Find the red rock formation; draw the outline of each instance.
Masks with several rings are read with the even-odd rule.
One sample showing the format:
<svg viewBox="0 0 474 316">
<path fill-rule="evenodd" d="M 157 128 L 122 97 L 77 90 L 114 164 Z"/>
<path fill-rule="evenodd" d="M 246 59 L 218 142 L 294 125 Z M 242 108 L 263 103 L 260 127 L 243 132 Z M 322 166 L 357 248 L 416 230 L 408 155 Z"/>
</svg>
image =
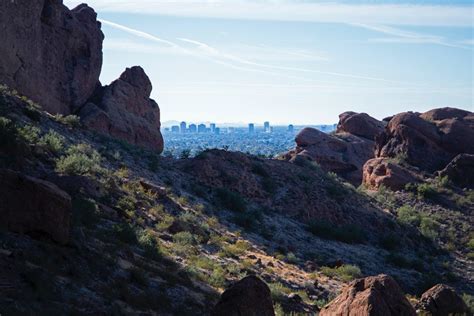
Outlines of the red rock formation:
<svg viewBox="0 0 474 316">
<path fill-rule="evenodd" d="M 469 315 L 469 310 L 462 298 L 458 296 L 454 290 L 450 287 L 446 285 L 442 284 L 438 284 L 426 291 L 422 296 L 418 304 L 416 305 L 417 311 L 426 314 L 433 316 L 464 315 Z"/>
<path fill-rule="evenodd" d="M 52 113 L 70 114 L 76 108 L 84 104 L 91 95 L 98 84 L 102 63 L 102 46 L 103 36 L 95 11 L 83 3 L 71 11 L 62 4 L 62 0 L 15 0 L 15 1 L 0 1 L 0 30 L 2 41 L 0 48 L 0 83 L 4 83 L 42 105 L 44 109 Z"/>
<path fill-rule="evenodd" d="M 250 316 L 275 316 L 270 290 L 266 284 L 256 276 L 248 276 L 241 280 L 225 291 L 221 296 L 220 300 L 211 313 L 212 316 L 239 316 L 243 315 Z"/>
<path fill-rule="evenodd" d="M 376 157 L 394 157 L 401 155 L 406 158 L 406 162 L 430 172 L 444 168 L 455 156 L 461 153 L 474 154 L 474 113 L 462 110 L 451 108 L 443 108 L 441 109 L 435 109 L 422 114 L 410 112 L 401 113 L 396 115 L 391 119 L 383 133 L 377 137 L 376 146 Z"/>
<path fill-rule="evenodd" d="M 416 314 L 414 309 L 405 297 L 401 289 L 394 279 L 386 275 L 379 275 L 356 280 L 347 285 L 342 291 L 342 293 L 322 309 L 319 315 L 324 316 L 415 316 Z"/>
<path fill-rule="evenodd" d="M 163 151 L 163 141 L 160 129 L 160 111 L 156 102 L 150 98 L 152 87 L 150 80 L 141 67 L 137 66 L 127 69 L 121 74 L 120 78 L 114 81 L 108 86 L 103 87 L 98 91 L 94 101 L 96 104 L 90 102 L 81 109 L 80 114 L 83 124 L 89 128 L 104 134 L 128 141 L 129 143 L 151 148 L 159 152 Z"/>
<path fill-rule="evenodd" d="M 383 131 L 385 124 L 377 119 L 371 117 L 365 113 L 345 112 L 339 115 L 339 124 L 338 122 L 336 133 L 341 133 L 343 132 L 372 140 L 375 140 L 375 137 Z"/>
<path fill-rule="evenodd" d="M 460 154 L 453 159 L 445 168 L 438 173 L 441 177 L 447 176 L 450 181 L 459 186 L 462 187 L 474 188 L 474 155 L 470 154 Z"/>
<path fill-rule="evenodd" d="M 52 183 L 31 177 L 9 170 L 4 169 L 0 171 L 0 181 L 2 188 L 0 191 L 0 211 L 1 225 L 12 231 L 31 234 L 43 234 L 47 235 L 57 242 L 63 244 L 68 243 L 69 233 L 69 225 L 71 210 L 71 197 Z"/>
<path fill-rule="evenodd" d="M 395 191 L 404 189 L 406 184 L 418 182 L 417 176 L 407 169 L 397 164 L 392 162 L 387 158 L 375 158 L 369 160 L 364 164 L 363 171 L 363 184 L 370 189 L 377 189 L 382 185 L 385 187 Z"/>
<path fill-rule="evenodd" d="M 292 161 L 298 156 L 302 156 L 315 161 L 325 170 L 333 172 L 346 179 L 353 184 L 357 186 L 361 184 L 362 178 L 362 168 L 365 162 L 374 157 L 374 140 L 376 136 L 383 131 L 384 123 L 375 119 L 364 113 L 345 112 L 339 116 L 340 120 L 335 134 L 327 134 L 313 128 L 303 128 L 295 139 L 297 147 L 293 150 L 283 155 L 285 159 Z"/>
</svg>

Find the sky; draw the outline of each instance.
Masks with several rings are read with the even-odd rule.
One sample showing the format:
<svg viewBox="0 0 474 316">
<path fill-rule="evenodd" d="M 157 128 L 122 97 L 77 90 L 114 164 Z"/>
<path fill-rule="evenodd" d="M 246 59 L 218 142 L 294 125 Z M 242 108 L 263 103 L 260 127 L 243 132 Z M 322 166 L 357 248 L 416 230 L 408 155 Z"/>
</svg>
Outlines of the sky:
<svg viewBox="0 0 474 316">
<path fill-rule="evenodd" d="M 474 111 L 474 5 L 472 0 L 379 1 L 253 0 L 88 0 L 88 4 L 96 10 L 104 33 L 104 60 L 101 77 L 102 84 L 107 84 L 117 78 L 126 67 L 137 65 L 143 66 L 153 85 L 152 97 L 160 104 L 162 121 L 175 120 L 194 122 L 271 122 L 275 124 L 331 124 L 337 122 L 339 114 L 345 111 L 365 112 L 379 119 L 403 111 L 424 111 L 437 107 L 452 106 Z M 72 8 L 85 0 L 64 0 L 67 6 Z"/>
</svg>

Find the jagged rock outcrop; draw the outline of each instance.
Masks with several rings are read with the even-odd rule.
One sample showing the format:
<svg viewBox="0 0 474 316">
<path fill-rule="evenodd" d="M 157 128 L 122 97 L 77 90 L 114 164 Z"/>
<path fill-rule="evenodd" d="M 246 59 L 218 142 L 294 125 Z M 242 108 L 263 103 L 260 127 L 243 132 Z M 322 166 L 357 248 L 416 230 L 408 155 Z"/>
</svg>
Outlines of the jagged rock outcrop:
<svg viewBox="0 0 474 316">
<path fill-rule="evenodd" d="M 395 191 L 404 189 L 406 184 L 419 182 L 419 180 L 415 174 L 406 168 L 393 162 L 388 158 L 376 158 L 368 160 L 364 165 L 363 170 L 363 185 L 370 189 L 377 189 L 382 186 Z"/>
<path fill-rule="evenodd" d="M 93 99 L 81 109 L 80 114 L 83 124 L 89 128 L 104 134 L 128 141 L 130 143 L 154 149 L 160 152 L 163 150 L 163 141 L 160 129 L 160 111 L 158 105 L 154 100 L 150 99 L 150 95 L 152 90 L 152 84 L 142 68 L 138 66 L 134 66 L 125 70 L 118 79 L 114 81 L 108 86 L 100 88 Z"/>
<path fill-rule="evenodd" d="M 239 316 L 243 315 L 250 316 L 274 316 L 275 314 L 271 297 L 271 293 L 269 287 L 261 280 L 255 276 L 248 276 L 233 285 L 222 294 L 220 300 L 214 308 L 211 314 L 213 316 Z"/>
<path fill-rule="evenodd" d="M 50 182 L 45 181 L 18 173 L 10 170 L 0 169 L 0 181 L 1 185 L 0 196 L 0 216 L 1 220 L 0 225 L 5 227 L 9 230 L 16 232 L 35 235 L 46 235 L 55 241 L 62 244 L 67 244 L 69 237 L 69 225 L 71 210 L 71 199 L 69 195 Z"/>
<path fill-rule="evenodd" d="M 321 310 L 319 316 L 380 316 L 415 316 L 416 314 L 414 309 L 405 297 L 400 287 L 392 277 L 385 275 L 379 275 L 356 280 L 350 283 L 343 289 L 341 294 Z"/>
<path fill-rule="evenodd" d="M 438 172 L 439 176 L 443 177 L 445 176 L 456 185 L 461 187 L 474 188 L 474 155 L 470 154 L 460 154 L 453 159 L 444 169 Z"/>
<path fill-rule="evenodd" d="M 0 46 L 0 83 L 6 84 L 42 105 L 44 109 L 52 113 L 70 114 L 78 107 L 84 104 L 91 95 L 98 84 L 102 63 L 102 42 L 104 37 L 93 9 L 84 4 L 70 10 L 62 4 L 62 0 L 15 0 L 15 1 L 0 1 L 0 31 L 2 42 Z"/>
<path fill-rule="evenodd" d="M 434 316 L 463 315 L 470 315 L 469 310 L 461 297 L 449 286 L 442 284 L 438 284 L 425 292 L 416 306 L 417 311 L 423 314 Z"/>
<path fill-rule="evenodd" d="M 335 134 L 327 134 L 319 131 L 313 128 L 304 128 L 297 136 L 295 140 L 297 145 L 295 149 L 284 155 L 285 158 L 291 161 L 297 156 L 302 156 L 317 162 L 324 170 L 334 172 L 343 177 L 355 185 L 359 185 L 362 180 L 362 168 L 365 162 L 374 157 L 374 140 L 377 135 L 383 131 L 384 123 L 377 120 L 364 113 L 346 112 L 340 115 L 340 120 Z"/>
<path fill-rule="evenodd" d="M 456 156 L 461 153 L 474 154 L 474 113 L 467 111 L 451 108 L 441 108 L 432 110 L 422 114 L 410 112 L 406 112 L 395 115 L 389 122 L 383 133 L 378 136 L 376 142 L 376 157 L 402 157 L 408 163 L 429 172 L 433 172 L 443 168 Z"/>
<path fill-rule="evenodd" d="M 130 143 L 153 149 L 159 152 L 163 151 L 163 140 L 160 131 L 160 113 L 158 105 L 150 97 L 152 87 L 149 79 L 140 67 L 127 68 L 122 75 L 108 86 L 102 87 L 99 81 L 102 64 L 102 44 L 104 36 L 101 30 L 101 25 L 94 10 L 83 3 L 70 11 L 61 0 L 17 0 L 0 2 L 0 32 L 2 36 L 2 44 L 0 48 L 0 84 L 5 84 L 38 103 L 47 111 L 53 114 L 75 114 L 80 113 L 86 126 L 101 133 L 124 140 Z"/>
</svg>

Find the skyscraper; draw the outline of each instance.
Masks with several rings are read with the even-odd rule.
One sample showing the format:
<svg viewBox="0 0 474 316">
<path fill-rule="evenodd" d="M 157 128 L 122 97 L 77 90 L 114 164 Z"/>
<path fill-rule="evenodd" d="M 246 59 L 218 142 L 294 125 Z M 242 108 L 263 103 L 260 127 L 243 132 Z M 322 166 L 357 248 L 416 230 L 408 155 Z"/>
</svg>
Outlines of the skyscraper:
<svg viewBox="0 0 474 316">
<path fill-rule="evenodd" d="M 189 127 L 189 132 L 192 133 L 196 133 L 197 131 L 197 126 L 194 124 L 190 124 Z"/>
<path fill-rule="evenodd" d="M 254 123 L 249 123 L 248 128 L 248 132 L 250 133 L 254 133 L 255 129 Z"/>
<path fill-rule="evenodd" d="M 288 132 L 294 132 L 294 127 L 291 123 L 289 126 L 288 124 Z"/>
<path fill-rule="evenodd" d="M 213 133 L 214 133 L 216 128 L 216 124 L 215 123 L 211 123 L 210 126 L 210 132 Z"/>
<path fill-rule="evenodd" d="M 186 131 L 186 121 L 185 123 L 184 121 L 180 123 L 180 131 L 181 133 L 185 133 Z"/>
<path fill-rule="evenodd" d="M 270 124 L 267 120 L 265 123 L 264 121 L 264 132 L 270 132 Z"/>
<path fill-rule="evenodd" d="M 206 131 L 206 125 L 204 124 L 199 124 L 198 127 L 198 133 L 205 133 Z"/>
<path fill-rule="evenodd" d="M 181 128 L 177 125 L 175 125 L 171 127 L 171 132 L 175 133 L 179 133 L 180 129 Z"/>
</svg>

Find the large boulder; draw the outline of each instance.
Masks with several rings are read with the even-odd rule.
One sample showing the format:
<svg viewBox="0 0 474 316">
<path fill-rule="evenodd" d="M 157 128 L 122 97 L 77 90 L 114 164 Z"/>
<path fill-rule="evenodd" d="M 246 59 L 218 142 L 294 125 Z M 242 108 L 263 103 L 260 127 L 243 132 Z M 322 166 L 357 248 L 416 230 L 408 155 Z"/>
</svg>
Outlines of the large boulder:
<svg viewBox="0 0 474 316">
<path fill-rule="evenodd" d="M 376 157 L 402 157 L 410 164 L 429 172 L 433 172 L 443 168 L 456 156 L 461 153 L 474 154 L 474 113 L 462 110 L 451 108 L 441 108 L 432 110 L 422 114 L 410 112 L 406 112 L 398 114 L 391 118 L 383 133 L 376 138 Z"/>
<path fill-rule="evenodd" d="M 347 285 L 342 291 L 342 293 L 322 309 L 319 315 L 322 316 L 408 316 L 415 316 L 416 314 L 414 309 L 405 297 L 400 287 L 392 277 L 385 275 L 379 275 L 356 280 Z"/>
<path fill-rule="evenodd" d="M 443 284 L 438 284 L 426 291 L 422 296 L 416 307 L 419 312 L 423 314 L 427 314 L 433 316 L 464 315 L 469 315 L 469 310 L 461 297 L 457 295 L 453 288 Z"/>
<path fill-rule="evenodd" d="M 414 183 L 419 181 L 416 175 L 407 169 L 398 164 L 394 163 L 390 158 L 375 158 L 369 160 L 364 164 L 363 171 L 363 185 L 370 189 L 378 189 L 381 185 L 394 191 L 405 189 L 406 184 L 410 183 Z"/>
<path fill-rule="evenodd" d="M 326 171 L 334 172 L 348 181 L 357 186 L 361 184 L 362 178 L 362 168 L 365 162 L 374 157 L 374 141 L 377 135 L 383 132 L 385 123 L 377 120 L 364 113 L 344 112 L 339 117 L 336 133 L 331 134 L 327 134 L 313 128 L 303 128 L 295 138 L 296 148 L 284 154 L 283 158 L 294 162 L 298 155 L 315 161 Z"/>
<path fill-rule="evenodd" d="M 70 10 L 62 4 L 62 0 L 16 0 L 14 1 L 0 1 L 0 31 L 2 42 L 0 46 L 0 83 L 6 84 L 42 105 L 44 109 L 52 113 L 70 114 L 78 107 L 83 105 L 93 93 L 98 84 L 102 63 L 102 44 L 104 36 L 94 10 L 84 4 Z"/>
<path fill-rule="evenodd" d="M 114 81 L 108 86 L 98 89 L 92 100 L 81 109 L 80 114 L 83 124 L 89 128 L 104 134 L 124 140 L 130 143 L 149 148 L 162 152 L 163 148 L 163 139 L 160 130 L 160 110 L 157 103 L 150 96 L 152 89 L 152 84 L 142 68 L 138 66 L 134 66 L 125 70 L 118 79 Z"/>
<path fill-rule="evenodd" d="M 470 154 L 459 154 L 442 170 L 438 174 L 442 177 L 447 176 L 450 181 L 459 186 L 462 187 L 474 188 L 474 155 Z"/>
<path fill-rule="evenodd" d="M 362 180 L 362 167 L 367 160 L 373 158 L 374 141 L 346 133 L 330 135 L 313 128 L 304 128 L 296 137 L 295 141 L 297 146 L 294 151 L 287 154 L 287 158 L 294 162 L 298 155 L 317 162 L 324 170 L 333 172 L 346 179 L 355 185 L 359 185 Z"/>
<path fill-rule="evenodd" d="M 1 221 L 0 225 L 7 229 L 15 232 L 41 236 L 44 235 L 61 244 L 67 244 L 69 236 L 69 226 L 71 210 L 71 199 L 69 195 L 50 182 L 45 181 L 18 173 L 10 170 L 0 169 L 0 182 L 1 186 L 0 195 L 0 213 Z"/>
<path fill-rule="evenodd" d="M 383 132 L 385 126 L 384 122 L 378 120 L 372 117 L 365 113 L 345 112 L 339 115 L 339 121 L 336 132 L 339 133 L 345 132 L 354 135 L 372 140 L 374 140 L 377 135 Z"/>
<path fill-rule="evenodd" d="M 243 315 L 250 316 L 275 316 L 270 290 L 266 284 L 256 276 L 248 276 L 239 281 L 227 290 L 223 292 L 219 301 L 211 313 L 212 316 L 239 316 Z"/>
</svg>

